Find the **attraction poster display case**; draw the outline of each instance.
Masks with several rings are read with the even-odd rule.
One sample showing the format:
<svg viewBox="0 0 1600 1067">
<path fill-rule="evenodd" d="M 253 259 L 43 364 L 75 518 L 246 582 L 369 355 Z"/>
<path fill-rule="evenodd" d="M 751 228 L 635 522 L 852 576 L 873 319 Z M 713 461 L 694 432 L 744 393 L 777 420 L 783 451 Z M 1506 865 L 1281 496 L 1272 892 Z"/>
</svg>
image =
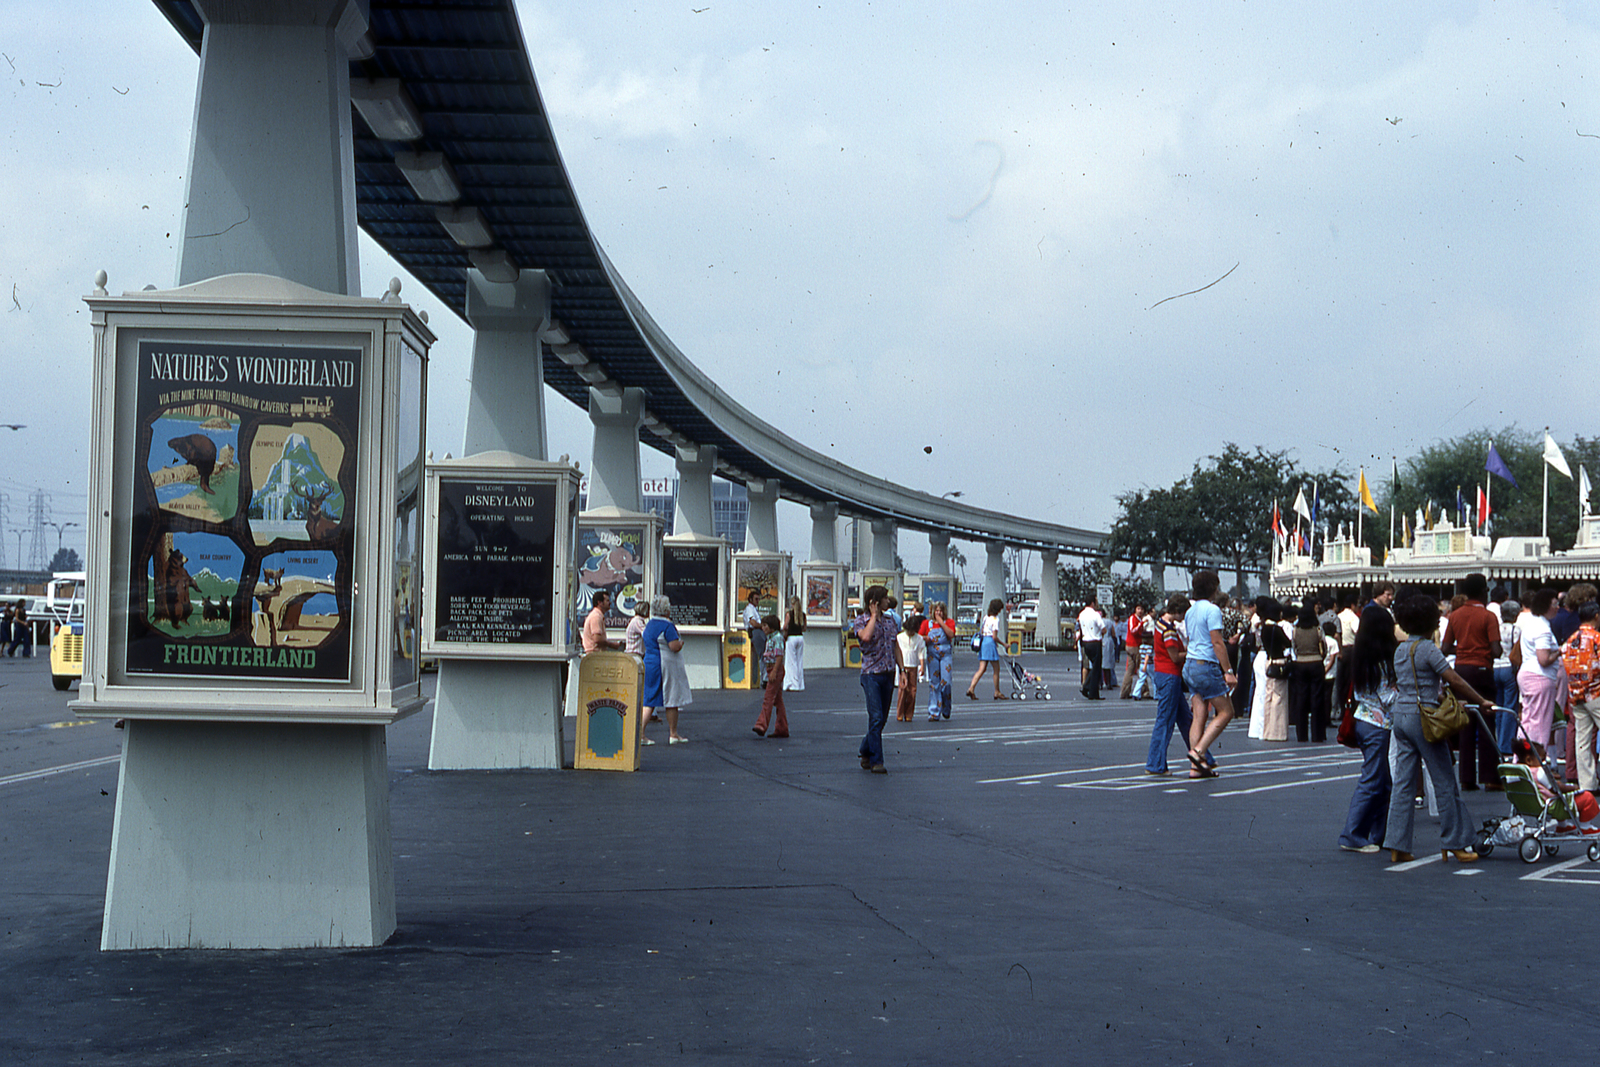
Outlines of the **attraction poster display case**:
<svg viewBox="0 0 1600 1067">
<path fill-rule="evenodd" d="M 427 534 L 422 648 L 426 656 L 441 658 L 565 661 L 574 649 L 573 605 L 577 594 L 574 561 L 579 474 L 575 466 L 534 460 L 503 451 L 428 464 L 426 488 Z"/>
<path fill-rule="evenodd" d="M 398 296 L 397 282 L 378 300 L 324 293 L 278 278 L 241 273 L 174 289 L 108 295 L 101 286 L 90 298 L 95 342 L 94 426 L 102 445 L 91 452 L 85 669 L 77 711 L 84 715 L 179 719 L 383 723 L 423 706 L 414 645 L 428 350 L 435 338 Z"/>
<path fill-rule="evenodd" d="M 751 593 L 756 595 L 758 608 L 762 615 L 775 615 L 782 621 L 787 610 L 790 558 L 787 554 L 766 552 L 741 552 L 733 554 L 731 587 L 734 594 L 730 597 L 728 629 L 739 629 L 743 628 L 742 613 Z"/>
<path fill-rule="evenodd" d="M 847 598 L 847 568 L 842 564 L 813 561 L 800 564 L 797 586 L 808 627 L 835 627 L 843 625 L 846 620 Z"/>
<path fill-rule="evenodd" d="M 652 514 L 606 509 L 602 511 L 580 513 L 578 520 L 576 619 L 586 618 L 600 592 L 610 595 L 606 623 L 608 629 L 623 630 L 632 620 L 638 603 L 648 604 L 659 585 L 662 531 L 660 518 Z"/>
</svg>

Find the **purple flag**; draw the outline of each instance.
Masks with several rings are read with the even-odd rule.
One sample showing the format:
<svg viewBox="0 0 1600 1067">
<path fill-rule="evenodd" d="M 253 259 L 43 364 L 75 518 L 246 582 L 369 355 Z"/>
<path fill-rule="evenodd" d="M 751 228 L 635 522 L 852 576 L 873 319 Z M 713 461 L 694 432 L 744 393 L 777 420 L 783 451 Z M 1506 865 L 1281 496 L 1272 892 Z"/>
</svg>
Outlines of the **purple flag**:
<svg viewBox="0 0 1600 1067">
<path fill-rule="evenodd" d="M 1485 469 L 1492 474 L 1496 475 L 1509 482 L 1514 486 L 1519 486 L 1516 480 L 1491 442 L 1486 462 Z"/>
</svg>

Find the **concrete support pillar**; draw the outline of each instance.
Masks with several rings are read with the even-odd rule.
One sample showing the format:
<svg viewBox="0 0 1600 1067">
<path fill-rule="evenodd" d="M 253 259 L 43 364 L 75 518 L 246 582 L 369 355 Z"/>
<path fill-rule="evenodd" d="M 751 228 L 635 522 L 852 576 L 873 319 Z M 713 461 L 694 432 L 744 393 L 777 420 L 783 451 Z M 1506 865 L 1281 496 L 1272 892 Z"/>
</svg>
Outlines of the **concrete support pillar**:
<svg viewBox="0 0 1600 1067">
<path fill-rule="evenodd" d="M 941 575 L 950 573 L 950 536 L 947 532 L 934 531 L 929 533 L 930 551 L 928 569 L 928 574 Z"/>
<path fill-rule="evenodd" d="M 779 482 L 774 479 L 753 479 L 747 482 L 747 493 L 749 505 L 745 549 L 749 551 L 780 552 L 778 533 L 776 506 L 779 499 Z"/>
<path fill-rule="evenodd" d="M 871 524 L 872 536 L 871 567 L 875 570 L 896 570 L 897 540 L 897 524 L 892 520 L 874 520 Z"/>
<path fill-rule="evenodd" d="M 816 503 L 810 506 L 812 525 L 810 560 L 839 561 L 837 530 L 839 510 L 838 502 Z"/>
<path fill-rule="evenodd" d="M 462 454 L 469 455 L 490 451 L 508 451 L 537 460 L 547 459 L 541 331 L 548 324 L 550 285 L 543 271 L 523 271 L 514 283 L 489 282 L 477 269 L 468 269 L 466 319 L 474 330 L 470 391 Z"/>
<path fill-rule="evenodd" d="M 440 660 L 429 756 L 430 770 L 561 768 L 565 758 L 561 665 L 556 663 L 451 659 Z M 462 449 L 466 456 L 488 451 L 508 451 L 537 460 L 547 459 L 543 385 L 543 330 L 548 326 L 550 285 L 542 271 L 522 271 L 515 283 L 492 282 L 475 269 L 468 271 L 467 320 L 474 330 L 471 389 Z"/>
<path fill-rule="evenodd" d="M 642 512 L 641 472 L 638 434 L 643 422 L 645 403 L 644 389 L 624 388 L 617 394 L 608 394 L 591 387 L 589 395 L 589 414 L 594 430 L 592 455 L 586 511 L 609 506 L 632 512 Z"/>
<path fill-rule="evenodd" d="M 228 273 L 251 272 L 277 275 L 325 292 L 360 295 L 349 70 L 351 54 L 367 27 L 366 4 L 357 0 L 196 0 L 195 6 L 206 20 L 177 271 L 180 286 Z"/>
<path fill-rule="evenodd" d="M 717 467 L 718 451 L 715 446 L 691 446 L 676 448 L 676 463 L 679 479 L 678 495 L 673 532 L 675 536 L 689 534 L 709 538 L 715 536 L 713 517 L 711 480 Z"/>
<path fill-rule="evenodd" d="M 1060 641 L 1059 588 L 1059 578 L 1058 569 L 1059 551 L 1052 549 L 1041 550 L 1041 573 L 1039 602 L 1036 628 L 1041 641 L 1054 643 Z"/>
<path fill-rule="evenodd" d="M 854 532 L 854 547 L 850 561 L 851 568 L 858 571 L 871 568 L 873 559 L 872 550 L 873 538 L 871 521 L 861 517 L 852 517 L 851 521 Z"/>
<path fill-rule="evenodd" d="M 987 558 L 985 572 L 984 597 L 984 610 L 986 610 L 988 602 L 994 599 L 1006 600 L 1004 565 L 1005 546 L 1002 542 L 992 541 L 986 543 Z"/>
</svg>

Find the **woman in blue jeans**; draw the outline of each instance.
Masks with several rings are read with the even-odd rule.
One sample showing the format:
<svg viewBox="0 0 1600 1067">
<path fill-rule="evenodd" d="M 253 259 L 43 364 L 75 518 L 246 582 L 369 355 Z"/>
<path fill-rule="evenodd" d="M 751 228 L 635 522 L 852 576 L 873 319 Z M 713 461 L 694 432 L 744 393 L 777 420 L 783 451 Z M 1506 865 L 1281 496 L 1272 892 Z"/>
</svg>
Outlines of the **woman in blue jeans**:
<svg viewBox="0 0 1600 1067">
<path fill-rule="evenodd" d="M 1350 802 L 1346 823 L 1338 841 L 1341 849 L 1362 853 L 1379 853 L 1386 831 L 1392 784 L 1389 766 L 1390 728 L 1396 691 L 1393 655 L 1397 642 L 1392 626 L 1371 625 L 1357 629 L 1347 668 L 1355 703 L 1355 730 L 1363 756 L 1361 772 Z"/>
<path fill-rule="evenodd" d="M 1401 788 L 1393 789 L 1383 844 L 1390 852 L 1392 862 L 1408 862 L 1415 858 L 1412 851 L 1414 812 L 1410 788 L 1420 766 L 1432 782 L 1440 813 L 1440 845 L 1442 857 L 1454 856 L 1459 862 L 1472 862 L 1480 858 L 1471 847 L 1475 832 L 1470 813 L 1461 799 L 1446 740 L 1428 741 L 1423 733 L 1420 705 L 1438 703 L 1441 684 L 1446 684 L 1464 701 L 1477 704 L 1485 714 L 1494 711 L 1494 701 L 1474 691 L 1449 665 L 1430 637 L 1437 631 L 1440 616 L 1437 601 L 1423 593 L 1396 603 L 1395 619 L 1408 636 L 1395 652 L 1393 661 L 1397 690 L 1391 721 L 1391 775 Z"/>
<path fill-rule="evenodd" d="M 1178 593 L 1169 598 L 1161 615 L 1151 621 L 1151 645 L 1150 670 L 1157 703 L 1156 715 L 1146 766 L 1146 774 L 1161 776 L 1169 774 L 1167 755 L 1174 726 L 1186 740 L 1192 724 L 1192 710 L 1183 686 L 1181 672 L 1185 654 L 1183 621 L 1191 603 L 1185 595 Z M 1190 778 L 1208 777 L 1197 769 L 1191 769 Z M 1215 763 L 1207 753 L 1208 767 Z"/>
</svg>

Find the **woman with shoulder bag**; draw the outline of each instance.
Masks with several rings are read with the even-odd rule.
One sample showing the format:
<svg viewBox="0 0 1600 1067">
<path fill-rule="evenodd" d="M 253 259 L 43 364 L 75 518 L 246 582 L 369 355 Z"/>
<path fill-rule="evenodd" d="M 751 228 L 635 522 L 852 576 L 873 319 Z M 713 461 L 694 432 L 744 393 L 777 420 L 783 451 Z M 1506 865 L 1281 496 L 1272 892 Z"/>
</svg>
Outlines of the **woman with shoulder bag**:
<svg viewBox="0 0 1600 1067">
<path fill-rule="evenodd" d="M 1290 720 L 1294 728 L 1296 741 L 1303 743 L 1310 741 L 1321 743 L 1327 740 L 1327 710 L 1323 704 L 1324 646 L 1313 603 L 1308 600 L 1301 607 L 1292 635 L 1293 655 L 1289 678 Z"/>
<path fill-rule="evenodd" d="M 1453 769 L 1448 739 L 1426 740 L 1423 728 L 1423 705 L 1438 705 L 1442 681 L 1462 700 L 1478 704 L 1485 714 L 1494 711 L 1494 701 L 1478 693 L 1449 666 L 1431 636 L 1438 628 L 1440 616 L 1437 600 L 1426 595 L 1413 595 L 1395 605 L 1395 618 L 1407 637 L 1394 651 L 1393 662 L 1397 692 L 1391 722 L 1391 769 L 1393 784 L 1383 844 L 1390 852 L 1392 862 L 1412 861 L 1412 840 L 1415 809 L 1410 788 L 1420 764 L 1431 781 L 1440 811 L 1442 855 L 1463 862 L 1475 862 L 1479 856 L 1471 848 L 1474 832 L 1471 816 L 1462 800 Z"/>
</svg>

